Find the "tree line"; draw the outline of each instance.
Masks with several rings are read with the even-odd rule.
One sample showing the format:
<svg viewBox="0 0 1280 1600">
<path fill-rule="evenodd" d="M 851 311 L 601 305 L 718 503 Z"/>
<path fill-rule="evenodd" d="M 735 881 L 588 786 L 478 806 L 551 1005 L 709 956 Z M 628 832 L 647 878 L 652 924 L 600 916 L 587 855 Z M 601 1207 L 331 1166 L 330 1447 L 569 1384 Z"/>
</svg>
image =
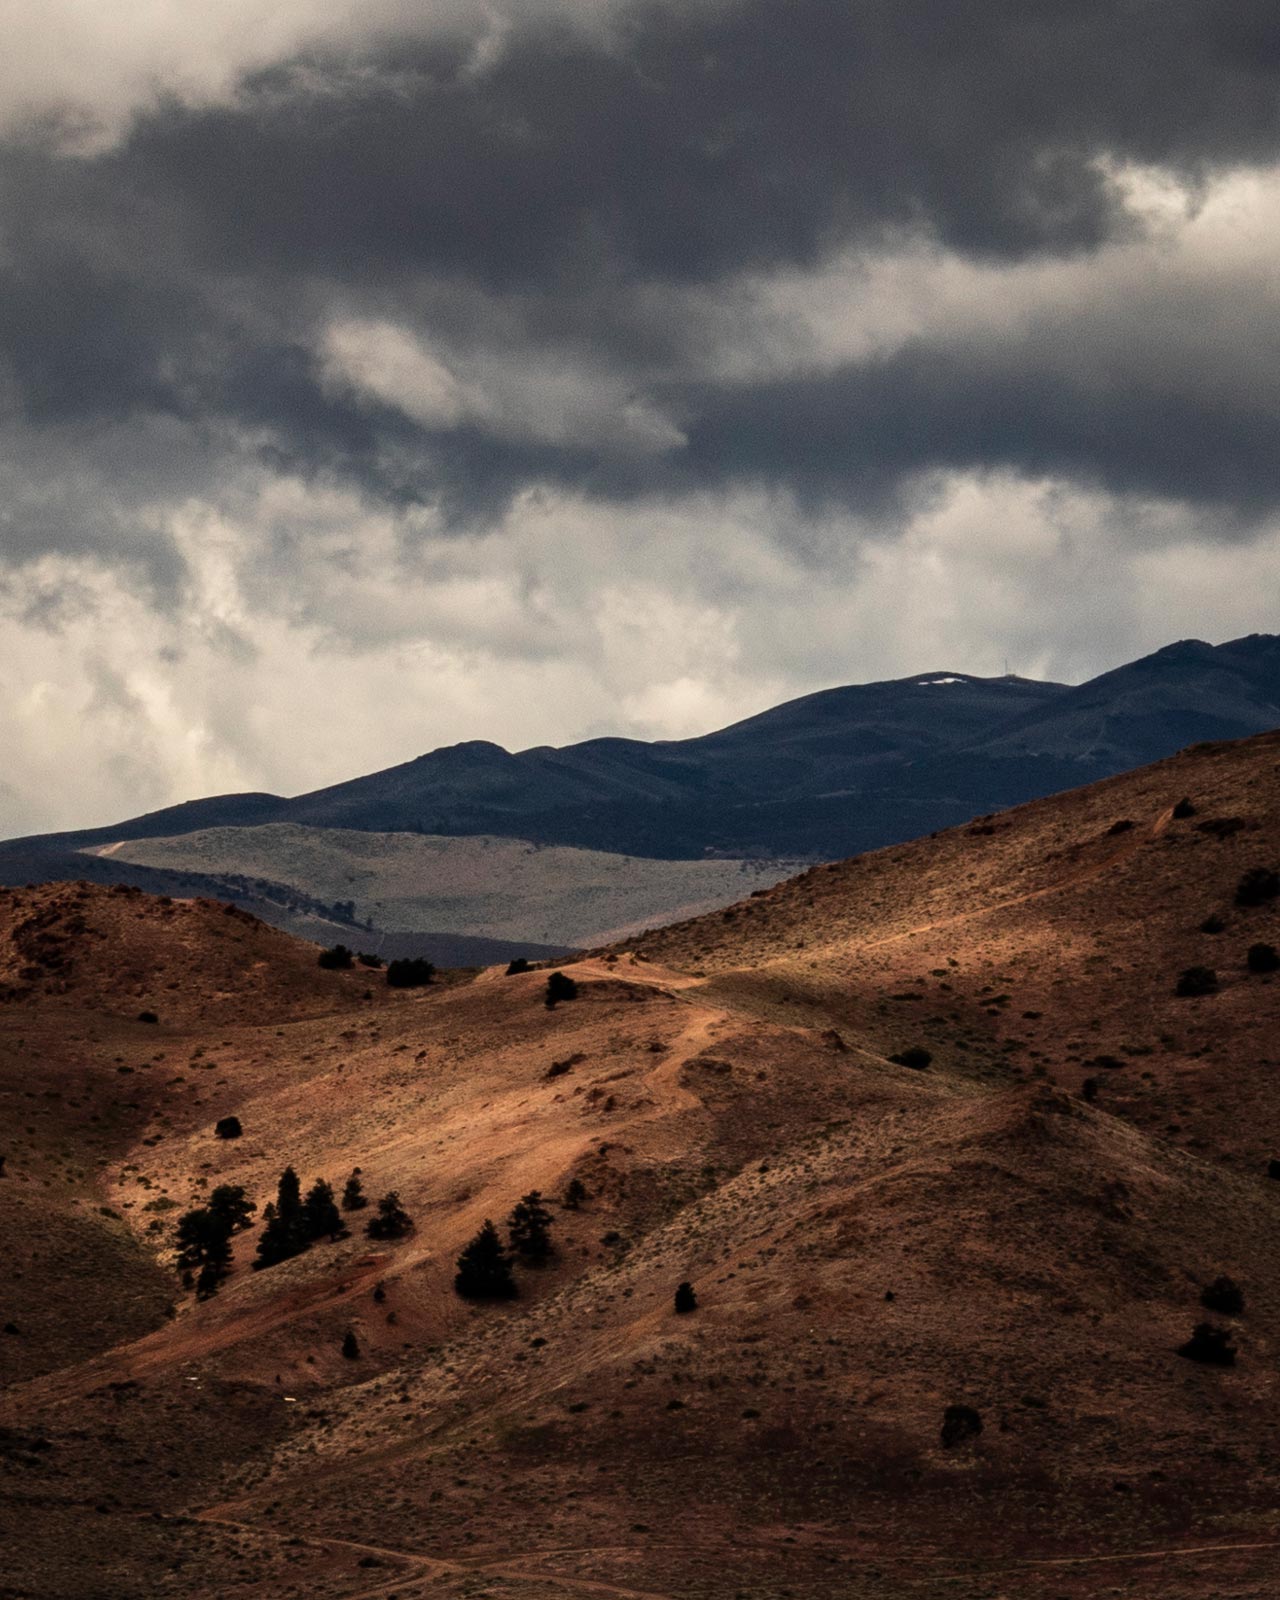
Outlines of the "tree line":
<svg viewBox="0 0 1280 1600">
<path fill-rule="evenodd" d="M 340 1206 L 329 1181 L 317 1178 L 304 1197 L 296 1170 L 289 1165 L 280 1176 L 275 1200 L 264 1207 L 253 1267 L 257 1271 L 303 1253 L 320 1240 L 336 1241 L 351 1235 L 342 1213 L 363 1210 L 369 1205 L 358 1167 L 346 1180 Z M 221 1185 L 213 1190 L 206 1205 L 186 1211 L 176 1224 L 177 1266 L 185 1284 L 202 1299 L 214 1294 L 231 1269 L 232 1237 L 252 1226 L 256 1206 L 241 1185 Z M 377 1201 L 375 1213 L 364 1226 L 365 1235 L 376 1240 L 399 1239 L 413 1230 L 413 1221 L 400 1203 L 398 1192 L 391 1190 Z"/>
</svg>

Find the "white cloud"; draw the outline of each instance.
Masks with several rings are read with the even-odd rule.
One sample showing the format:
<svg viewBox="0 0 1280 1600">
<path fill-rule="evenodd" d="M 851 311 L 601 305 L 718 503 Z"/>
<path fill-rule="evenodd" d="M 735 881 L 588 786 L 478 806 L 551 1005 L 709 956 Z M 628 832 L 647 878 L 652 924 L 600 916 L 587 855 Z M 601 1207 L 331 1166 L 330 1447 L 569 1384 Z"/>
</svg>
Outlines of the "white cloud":
<svg viewBox="0 0 1280 1600">
<path fill-rule="evenodd" d="M 294 793 L 408 759 L 440 744 L 485 737 L 515 749 L 613 732 L 649 738 L 689 736 L 831 683 L 948 670 L 987 675 L 1005 670 L 1077 680 L 1183 635 L 1220 640 L 1250 631 L 1280 603 L 1280 525 L 1226 557 L 1176 507 L 1119 505 L 1105 496 L 991 475 L 938 483 L 898 534 L 839 519 L 812 531 L 825 556 L 816 569 L 776 536 L 798 520 L 794 507 L 762 496 L 623 510 L 545 491 L 522 498 L 499 527 L 470 540 L 444 535 L 426 518 L 372 513 L 353 496 L 280 478 L 241 486 L 222 509 L 190 501 L 172 519 L 171 532 L 191 571 L 182 599 L 162 611 L 125 579 L 83 557 L 43 557 L 9 579 L 0 601 L 0 743 L 7 750 L 0 833 L 100 824 L 200 794 L 255 789 Z M 305 559 L 266 555 L 280 527 L 302 530 Z M 1158 525 L 1160 539 L 1117 540 L 1117 518 Z M 67 597 L 56 613 L 34 602 L 51 590 Z"/>
<path fill-rule="evenodd" d="M 331 322 L 320 337 L 325 373 L 330 384 L 344 383 L 398 410 L 428 429 L 447 431 L 467 421 L 481 425 L 489 436 L 499 439 L 587 449 L 609 449 L 644 455 L 675 449 L 685 441 L 680 430 L 651 403 L 633 393 L 615 375 L 565 354 L 551 355 L 545 350 L 526 350 L 496 341 L 445 357 L 413 330 L 377 320 L 341 319 Z"/>
</svg>

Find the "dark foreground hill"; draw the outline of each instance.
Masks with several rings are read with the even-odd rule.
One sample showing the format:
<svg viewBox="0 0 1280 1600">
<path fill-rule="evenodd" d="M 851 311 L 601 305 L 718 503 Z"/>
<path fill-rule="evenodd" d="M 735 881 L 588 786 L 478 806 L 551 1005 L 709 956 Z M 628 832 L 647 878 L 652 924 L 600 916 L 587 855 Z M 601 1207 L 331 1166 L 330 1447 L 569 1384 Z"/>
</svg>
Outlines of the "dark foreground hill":
<svg viewBox="0 0 1280 1600">
<path fill-rule="evenodd" d="M 544 1005 L 545 971 L 397 992 L 359 972 L 321 972 L 311 949 L 212 906 L 175 907 L 91 887 L 26 890 L 0 902 L 0 953 L 13 995 L 0 1009 L 0 1108 L 7 1134 L 0 1245 L 13 1268 L 0 1291 L 0 1528 L 6 1596 L 334 1597 L 593 1596 L 848 1600 L 1262 1599 L 1278 1592 L 1280 1456 L 1272 1425 L 1280 1389 L 1280 1076 L 1275 1036 L 1280 977 L 1262 951 L 1280 946 L 1280 735 L 1212 747 L 928 839 L 814 870 L 717 913 L 575 962 L 576 998 Z M 415 1227 L 398 1240 L 369 1239 L 353 1212 L 348 1235 L 255 1273 L 261 1222 L 236 1238 L 232 1270 L 214 1297 L 198 1302 L 173 1271 L 174 1216 L 229 1183 L 264 1207 L 286 1163 L 339 1184 L 357 1165 L 370 1195 L 396 1190 Z M 471 1303 L 454 1293 L 455 1257 L 477 1228 L 535 1188 L 548 1198 L 555 1254 L 516 1271 L 516 1299 Z M 1200 1344 L 1231 1365 L 1180 1355 L 1201 1322 Z M 678 1315 L 674 1289 L 687 1280 L 698 1307 Z M 214 1121 L 232 1113 L 242 1137 L 215 1138 Z"/>
</svg>

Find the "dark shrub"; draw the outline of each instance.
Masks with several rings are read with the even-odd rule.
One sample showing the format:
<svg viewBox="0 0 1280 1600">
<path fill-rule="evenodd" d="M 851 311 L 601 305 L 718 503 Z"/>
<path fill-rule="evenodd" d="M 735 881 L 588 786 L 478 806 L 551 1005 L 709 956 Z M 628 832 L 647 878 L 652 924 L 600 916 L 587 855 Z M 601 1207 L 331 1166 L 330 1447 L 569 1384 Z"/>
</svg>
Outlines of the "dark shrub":
<svg viewBox="0 0 1280 1600">
<path fill-rule="evenodd" d="M 382 969 L 384 963 L 382 957 L 376 953 L 362 952 L 357 955 L 357 962 L 363 967 L 378 970 Z"/>
<path fill-rule="evenodd" d="M 511 1269 L 510 1261 L 492 1221 L 486 1219 L 481 1228 L 458 1257 L 454 1285 L 458 1295 L 467 1299 L 496 1300 L 513 1298 L 517 1292 Z"/>
<path fill-rule="evenodd" d="M 1209 916 L 1201 923 L 1199 931 L 1205 934 L 1214 935 L 1219 934 L 1225 930 L 1227 923 L 1223 917 L 1215 913 Z"/>
<path fill-rule="evenodd" d="M 973 1407 L 957 1404 L 946 1407 L 941 1432 L 941 1441 L 944 1447 L 951 1448 L 981 1434 L 984 1426 L 981 1416 Z"/>
<path fill-rule="evenodd" d="M 575 981 L 561 971 L 554 971 L 548 975 L 544 998 L 546 1007 L 552 1010 L 559 1002 L 575 1000 L 578 996 L 578 987 Z"/>
<path fill-rule="evenodd" d="M 1177 1348 L 1177 1353 L 1184 1358 L 1198 1363 L 1231 1368 L 1236 1362 L 1236 1348 L 1231 1344 L 1229 1331 L 1205 1322 L 1196 1325 L 1189 1340 Z"/>
<path fill-rule="evenodd" d="M 1200 1303 L 1206 1309 L 1223 1315 L 1238 1316 L 1244 1312 L 1244 1297 L 1241 1288 L 1229 1277 L 1224 1275 L 1218 1277 L 1201 1292 Z"/>
<path fill-rule="evenodd" d="M 1175 820 L 1184 820 L 1196 815 L 1197 809 L 1189 798 L 1183 798 L 1173 808 L 1172 815 Z"/>
<path fill-rule="evenodd" d="M 589 1196 L 585 1186 L 580 1178 L 574 1177 L 570 1181 L 566 1188 L 563 1200 L 565 1208 L 576 1211 Z"/>
<path fill-rule="evenodd" d="M 1268 1161 L 1268 1178 L 1274 1180 L 1280 1180 L 1280 1159 L 1273 1158 Z"/>
<path fill-rule="evenodd" d="M 690 1282 L 684 1281 L 677 1286 L 674 1297 L 674 1309 L 677 1314 L 687 1314 L 696 1310 L 698 1303 L 696 1294 Z"/>
<path fill-rule="evenodd" d="M 151 1010 L 143 1010 L 138 1014 L 137 1021 L 144 1024 L 158 1024 L 159 1020 L 157 1013 Z"/>
<path fill-rule="evenodd" d="M 356 1335 L 352 1330 L 348 1330 L 344 1337 L 341 1348 L 341 1354 L 345 1359 L 352 1360 L 359 1358 L 360 1354 L 360 1348 Z"/>
<path fill-rule="evenodd" d="M 409 988 L 429 985 L 433 980 L 436 970 L 433 963 L 423 958 L 402 958 L 389 962 L 386 980 L 389 987 L 396 988 Z"/>
<path fill-rule="evenodd" d="M 1249 948 L 1246 959 L 1248 970 L 1255 974 L 1267 974 L 1280 970 L 1280 954 L 1273 945 L 1260 941 Z"/>
<path fill-rule="evenodd" d="M 1108 835 L 1118 835 L 1129 831 L 1133 829 L 1136 823 L 1131 819 L 1121 819 L 1112 824 L 1107 831 Z"/>
<path fill-rule="evenodd" d="M 238 1117 L 231 1115 L 219 1119 L 215 1125 L 215 1136 L 224 1139 L 233 1139 L 242 1136 L 242 1127 Z"/>
<path fill-rule="evenodd" d="M 343 1191 L 341 1203 L 342 1209 L 347 1210 L 361 1209 L 367 1206 L 368 1200 L 363 1192 L 359 1167 L 352 1172 L 347 1180 Z"/>
<path fill-rule="evenodd" d="M 1245 820 L 1239 817 L 1215 817 L 1195 824 L 1196 830 L 1220 840 L 1229 839 L 1245 828 Z"/>
<path fill-rule="evenodd" d="M 526 1264 L 541 1265 L 555 1252 L 550 1237 L 552 1218 L 542 1201 L 540 1191 L 528 1192 L 514 1207 L 508 1222 L 508 1236 L 511 1250 Z"/>
<path fill-rule="evenodd" d="M 1235 904 L 1244 907 L 1256 907 L 1280 897 L 1280 875 L 1270 868 L 1255 867 L 1245 873 L 1238 884 L 1235 895 Z"/>
<path fill-rule="evenodd" d="M 1083 1080 L 1081 1090 L 1082 1096 L 1085 1101 L 1091 1103 L 1096 1101 L 1099 1090 L 1099 1080 L 1095 1077 L 1088 1077 Z"/>
<path fill-rule="evenodd" d="M 531 969 L 529 960 L 520 956 L 511 960 L 506 970 L 506 975 L 518 975 L 529 972 Z"/>
<path fill-rule="evenodd" d="M 1180 997 L 1198 997 L 1216 993 L 1218 989 L 1218 979 L 1215 970 L 1202 966 L 1194 966 L 1187 969 L 1180 975 L 1174 991 Z"/>
<path fill-rule="evenodd" d="M 397 1191 L 390 1191 L 377 1201 L 377 1213 L 368 1223 L 365 1230 L 368 1237 L 378 1240 L 394 1240 L 406 1236 L 413 1228 L 413 1223 L 407 1212 L 400 1205 Z"/>
<path fill-rule="evenodd" d="M 322 968 L 328 970 L 346 970 L 352 968 L 354 959 L 351 950 L 343 944 L 338 944 L 333 947 L 322 951 L 318 958 L 318 965 Z"/>
<path fill-rule="evenodd" d="M 924 1070 L 928 1068 L 933 1058 L 930 1051 L 920 1046 L 912 1046 L 898 1053 L 889 1056 L 889 1060 L 894 1063 L 917 1070 Z"/>
</svg>

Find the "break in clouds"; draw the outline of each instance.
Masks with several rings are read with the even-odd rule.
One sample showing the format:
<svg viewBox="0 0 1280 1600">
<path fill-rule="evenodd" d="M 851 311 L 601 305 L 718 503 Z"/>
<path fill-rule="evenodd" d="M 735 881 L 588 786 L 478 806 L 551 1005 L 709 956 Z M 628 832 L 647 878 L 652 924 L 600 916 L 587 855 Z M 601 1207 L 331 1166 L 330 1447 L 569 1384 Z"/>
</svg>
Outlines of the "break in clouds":
<svg viewBox="0 0 1280 1600">
<path fill-rule="evenodd" d="M 432 7 L 303 0 L 262 11 L 239 0 L 114 10 L 58 0 L 16 27 L 0 72 L 0 571 L 1 832 L 98 823 L 200 793 L 257 787 L 292 793 L 473 736 L 520 747 L 607 732 L 679 737 L 828 683 L 943 668 L 1080 678 L 1182 635 L 1219 639 L 1273 626 L 1280 587 L 1280 279 L 1280 23 L 1262 0 L 1173 1 L 1158 8 L 1043 0 L 704 0 L 679 4 L 457 1 Z"/>
</svg>

